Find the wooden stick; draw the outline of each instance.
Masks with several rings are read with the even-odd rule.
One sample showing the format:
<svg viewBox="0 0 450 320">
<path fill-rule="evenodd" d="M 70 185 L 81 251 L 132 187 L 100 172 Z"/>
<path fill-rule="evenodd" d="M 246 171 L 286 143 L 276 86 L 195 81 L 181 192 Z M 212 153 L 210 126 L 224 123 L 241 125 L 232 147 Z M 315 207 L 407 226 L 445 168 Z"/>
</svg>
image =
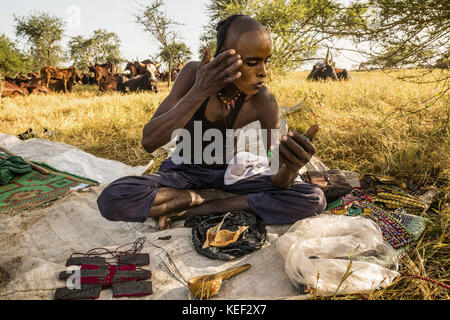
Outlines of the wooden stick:
<svg viewBox="0 0 450 320">
<path fill-rule="evenodd" d="M 29 164 L 32 168 L 44 174 L 49 174 L 50 172 L 46 169 L 41 167 L 21 157 L 25 163 Z M 11 156 L 16 156 L 20 157 L 7 149 L 1 146 L 0 147 L 0 151 L 1 151 Z"/>
</svg>

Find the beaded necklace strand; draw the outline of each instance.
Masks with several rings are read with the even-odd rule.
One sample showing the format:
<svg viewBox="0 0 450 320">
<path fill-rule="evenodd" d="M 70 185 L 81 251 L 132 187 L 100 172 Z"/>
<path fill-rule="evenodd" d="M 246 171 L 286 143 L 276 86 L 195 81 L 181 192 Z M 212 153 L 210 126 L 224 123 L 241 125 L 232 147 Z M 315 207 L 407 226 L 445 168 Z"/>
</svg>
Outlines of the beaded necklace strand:
<svg viewBox="0 0 450 320">
<path fill-rule="evenodd" d="M 238 99 L 240 97 L 241 93 L 240 91 L 233 97 L 229 99 L 223 96 L 222 92 L 220 91 L 218 92 L 217 93 L 217 98 L 225 105 L 228 110 L 230 110 L 230 108 L 235 108 L 235 103 Z"/>
</svg>

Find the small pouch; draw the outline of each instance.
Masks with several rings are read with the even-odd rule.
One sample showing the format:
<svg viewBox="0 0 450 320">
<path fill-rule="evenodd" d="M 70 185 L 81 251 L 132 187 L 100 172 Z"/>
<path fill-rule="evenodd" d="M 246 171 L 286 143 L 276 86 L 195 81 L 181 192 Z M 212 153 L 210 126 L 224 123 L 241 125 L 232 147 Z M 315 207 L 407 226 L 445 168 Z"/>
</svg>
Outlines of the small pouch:
<svg viewBox="0 0 450 320">
<path fill-rule="evenodd" d="M 137 270 L 136 273 L 136 281 L 145 280 L 147 280 L 151 278 L 151 274 L 152 275 L 150 270 Z"/>
<path fill-rule="evenodd" d="M 66 266 L 79 265 L 106 265 L 106 262 L 104 257 L 72 257 L 67 260 L 66 265 Z"/>
<path fill-rule="evenodd" d="M 112 265 L 108 266 L 86 265 L 82 265 L 80 270 L 62 271 L 59 275 L 59 280 L 66 280 L 76 272 L 79 272 L 80 280 L 80 284 L 102 284 L 105 286 L 109 286 L 113 283 L 120 282 L 146 280 L 151 278 L 151 271 L 147 270 L 136 270 L 136 265 L 122 265 L 118 266 Z"/>
<path fill-rule="evenodd" d="M 74 272 L 79 272 L 79 276 L 81 277 L 81 283 L 102 283 L 104 279 L 108 274 L 110 272 L 110 268 L 106 265 L 100 265 L 82 264 L 79 270 L 66 271 L 62 271 L 59 275 L 60 280 L 68 279 Z M 94 280 L 95 277 L 98 280 Z"/>
<path fill-rule="evenodd" d="M 82 284 L 80 289 L 70 289 L 66 287 L 56 289 L 54 299 L 57 300 L 65 300 L 86 299 L 97 299 L 100 295 L 101 290 L 102 286 L 101 284 Z"/>
<path fill-rule="evenodd" d="M 113 297 L 122 297 L 141 296 L 148 295 L 152 294 L 152 281 L 137 281 L 135 282 L 120 282 L 112 284 Z"/>
<path fill-rule="evenodd" d="M 341 196 L 345 195 L 351 192 L 353 188 L 347 181 L 345 176 L 340 170 L 336 169 L 325 171 L 308 171 L 301 176 L 304 181 L 313 185 L 320 188 L 324 192 L 327 202 L 330 203 L 336 200 Z"/>
<path fill-rule="evenodd" d="M 138 266 L 148 265 L 150 263 L 150 259 L 149 254 L 126 254 L 124 255 L 120 255 L 118 258 L 118 263 L 121 264 L 132 264 Z"/>
</svg>

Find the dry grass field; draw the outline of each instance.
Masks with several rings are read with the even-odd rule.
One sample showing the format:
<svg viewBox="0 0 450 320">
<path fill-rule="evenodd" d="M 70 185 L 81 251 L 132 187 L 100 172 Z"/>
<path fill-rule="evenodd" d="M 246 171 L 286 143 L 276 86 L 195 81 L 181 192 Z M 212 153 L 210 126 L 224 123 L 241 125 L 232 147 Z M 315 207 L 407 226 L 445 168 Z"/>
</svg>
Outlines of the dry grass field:
<svg viewBox="0 0 450 320">
<path fill-rule="evenodd" d="M 300 104 L 300 108 L 286 116 L 291 128 L 303 131 L 316 122 L 320 127 L 316 142 L 317 156 L 329 167 L 395 177 L 406 183 L 412 192 L 431 187 L 438 188 L 439 194 L 426 216 L 432 221 L 421 239 L 402 261 L 402 273 L 426 277 L 421 279 L 405 276 L 399 277 L 389 288 L 375 291 L 363 297 L 373 299 L 449 299 L 449 290 L 435 282 L 425 281 L 432 279 L 450 285 L 449 269 L 449 219 L 450 167 L 449 136 L 450 106 L 448 93 L 438 99 L 432 99 L 442 88 L 432 83 L 418 84 L 397 80 L 395 75 L 419 71 L 389 71 L 353 72 L 351 81 L 343 82 L 310 83 L 305 81 L 308 72 L 293 72 L 281 77 L 273 77 L 267 84 L 280 106 L 291 107 Z M 38 132 L 46 128 L 52 132 L 52 136 L 42 135 L 42 138 L 67 143 L 100 157 L 117 160 L 134 166 L 148 163 L 151 157 L 140 145 L 143 126 L 169 92 L 166 84 L 161 83 L 159 93 L 99 93 L 96 87 L 78 85 L 73 93 L 0 99 L 0 132 L 16 135 L 30 128 Z M 346 295 L 334 299 L 361 299 L 360 295 Z M 157 170 L 162 159 L 158 159 L 149 172 Z M 426 75 L 430 80 L 437 74 Z"/>
</svg>

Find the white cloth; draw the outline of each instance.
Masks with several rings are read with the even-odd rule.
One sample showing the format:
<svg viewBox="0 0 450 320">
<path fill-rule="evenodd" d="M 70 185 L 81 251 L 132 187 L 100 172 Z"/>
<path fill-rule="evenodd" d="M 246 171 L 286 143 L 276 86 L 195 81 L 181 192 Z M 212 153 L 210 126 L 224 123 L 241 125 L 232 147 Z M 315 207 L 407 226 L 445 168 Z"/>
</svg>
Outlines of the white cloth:
<svg viewBox="0 0 450 320">
<path fill-rule="evenodd" d="M 241 151 L 236 154 L 232 159 L 229 164 L 224 175 L 224 184 L 229 185 L 233 184 L 243 179 L 259 174 L 265 174 L 269 175 L 271 171 L 270 168 L 269 158 L 252 154 L 252 153 Z M 300 182 L 304 181 L 298 175 L 295 180 Z"/>
</svg>

